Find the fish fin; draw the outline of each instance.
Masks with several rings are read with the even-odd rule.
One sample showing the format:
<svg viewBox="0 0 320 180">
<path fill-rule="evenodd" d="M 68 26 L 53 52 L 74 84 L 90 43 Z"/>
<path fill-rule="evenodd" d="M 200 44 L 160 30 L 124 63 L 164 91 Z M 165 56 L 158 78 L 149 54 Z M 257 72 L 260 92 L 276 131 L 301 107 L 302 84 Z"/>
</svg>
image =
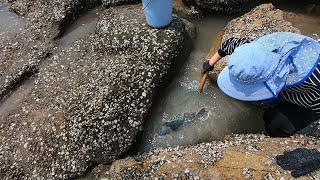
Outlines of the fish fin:
<svg viewBox="0 0 320 180">
<path fill-rule="evenodd" d="M 171 133 L 172 131 L 172 129 L 170 127 L 166 126 L 162 126 L 160 132 L 159 131 L 159 136 L 164 136 Z"/>
<path fill-rule="evenodd" d="M 197 115 L 198 115 L 202 113 L 206 113 L 207 112 L 205 108 L 200 109 L 197 113 Z"/>
<path fill-rule="evenodd" d="M 196 115 L 197 120 L 199 117 L 200 120 L 204 120 L 207 119 L 208 115 L 209 115 L 209 111 L 208 111 L 204 108 L 201 109 L 201 111 L 200 109 Z"/>
<path fill-rule="evenodd" d="M 201 113 L 206 112 L 206 108 L 203 108 L 199 110 L 198 113 L 198 114 Z"/>
</svg>

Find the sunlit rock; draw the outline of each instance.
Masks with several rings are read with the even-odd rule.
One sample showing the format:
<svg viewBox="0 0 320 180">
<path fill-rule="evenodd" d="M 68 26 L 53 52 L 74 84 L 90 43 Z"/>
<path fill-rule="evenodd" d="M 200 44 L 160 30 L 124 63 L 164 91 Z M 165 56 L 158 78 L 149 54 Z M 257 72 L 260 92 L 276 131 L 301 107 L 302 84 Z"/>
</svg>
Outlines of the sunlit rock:
<svg viewBox="0 0 320 180">
<path fill-rule="evenodd" d="M 276 8 L 271 4 L 262 4 L 244 15 L 234 19 L 228 23 L 223 32 L 222 38 L 222 42 L 227 39 L 231 37 L 247 37 L 253 39 L 255 39 L 264 35 L 282 31 L 287 32 L 291 32 L 300 34 L 300 30 L 292 26 L 291 22 L 284 20 L 282 11 Z M 214 78 L 221 72 L 226 65 L 228 57 L 228 56 L 222 59 L 216 64 L 213 72 L 208 74 Z"/>
<path fill-rule="evenodd" d="M 227 138 L 222 141 L 215 141 L 186 147 L 162 148 L 140 155 L 120 160 L 114 161 L 109 170 L 103 170 L 95 176 L 106 177 L 113 179 L 120 179 L 125 177 L 127 179 L 141 179 L 149 177 L 163 179 L 254 179 L 288 179 L 292 178 L 289 171 L 286 171 L 276 165 L 275 156 L 283 154 L 284 151 L 290 151 L 299 148 L 314 148 L 320 143 L 319 139 L 305 136 L 297 136 L 290 138 L 271 138 L 260 135 L 235 135 Z M 320 171 L 301 178 L 308 179 L 316 179 L 320 178 Z"/>
</svg>

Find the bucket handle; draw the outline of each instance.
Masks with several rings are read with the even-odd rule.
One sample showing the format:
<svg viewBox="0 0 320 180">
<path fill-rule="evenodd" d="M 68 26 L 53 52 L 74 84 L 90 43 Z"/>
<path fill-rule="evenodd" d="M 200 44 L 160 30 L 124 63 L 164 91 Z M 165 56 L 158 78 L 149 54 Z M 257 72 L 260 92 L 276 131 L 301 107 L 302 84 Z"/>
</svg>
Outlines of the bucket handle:
<svg viewBox="0 0 320 180">
<path fill-rule="evenodd" d="M 147 6 L 143 7 L 143 9 L 144 11 L 146 7 L 147 9 L 147 7 L 151 2 L 151 0 L 149 0 L 149 2 L 145 5 Z"/>
</svg>

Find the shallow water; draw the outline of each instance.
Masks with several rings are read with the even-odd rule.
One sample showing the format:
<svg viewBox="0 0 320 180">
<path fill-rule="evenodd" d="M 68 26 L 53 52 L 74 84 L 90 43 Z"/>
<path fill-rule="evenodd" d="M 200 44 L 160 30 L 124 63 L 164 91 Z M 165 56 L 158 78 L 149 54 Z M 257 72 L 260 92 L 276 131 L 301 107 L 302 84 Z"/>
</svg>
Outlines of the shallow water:
<svg viewBox="0 0 320 180">
<path fill-rule="evenodd" d="M 1 44 L 4 40 L 12 37 L 16 34 L 22 31 L 27 22 L 24 17 L 19 16 L 9 10 L 9 6 L 8 5 L 0 4 L 0 42 Z M 23 97 L 30 92 L 30 89 L 33 79 L 31 79 L 28 81 L 23 85 L 17 89 L 14 96 L 10 96 L 7 98 L 2 99 L 0 102 L 0 121 L 11 112 L 16 105 L 20 103 Z"/>
<path fill-rule="evenodd" d="M 200 20 L 192 20 L 197 28 L 197 38 L 195 42 L 195 48 L 179 74 L 160 96 L 158 101 L 155 105 L 147 122 L 140 147 L 140 151 L 147 151 L 151 147 L 162 147 L 193 144 L 220 139 L 226 134 L 235 133 L 255 133 L 264 131 L 264 123 L 262 119 L 263 109 L 249 103 L 237 101 L 226 96 L 219 90 L 215 81 L 207 82 L 201 95 L 197 92 L 201 79 L 201 67 L 204 59 L 212 46 L 213 40 L 220 30 L 222 30 L 231 19 L 224 17 L 208 17 Z M 291 22 L 295 27 L 299 28 L 302 34 L 316 38 L 320 38 L 320 17 L 315 15 L 306 13 L 304 7 L 302 8 L 299 3 L 289 5 L 277 4 L 276 7 L 283 10 L 285 19 Z M 181 130 L 165 136 L 158 136 L 162 124 L 173 116 L 187 112 L 196 112 L 204 107 L 210 111 L 210 115 L 207 120 L 195 123 L 185 127 Z M 314 135 L 312 128 L 308 127 L 302 133 Z"/>
<path fill-rule="evenodd" d="M 320 30 L 320 16 L 311 15 L 299 13 L 294 13 L 289 11 L 285 11 L 284 14 L 284 19 L 292 23 L 294 27 L 296 27 L 300 30 L 303 35 L 314 37 L 316 33 L 317 37 L 319 40 Z"/>
<path fill-rule="evenodd" d="M 315 13 L 315 9 L 311 8 L 316 5 L 309 3 L 305 1 L 291 0 L 282 0 L 284 1 L 273 2 L 274 6 L 279 9 L 283 11 L 283 15 L 284 19 L 292 23 L 293 26 L 298 28 L 304 36 L 305 35 L 310 36 L 315 38 L 319 38 L 320 32 L 320 18 L 319 14 Z M 314 36 L 315 34 L 319 36 Z"/>
<path fill-rule="evenodd" d="M 30 93 L 34 86 L 34 84 L 36 77 L 33 76 L 26 81 L 19 87 L 9 96 L 0 101 L 0 123 L 1 123 L 3 119 L 7 116 L 22 102 L 25 97 Z"/>
<path fill-rule="evenodd" d="M 154 146 L 159 147 L 195 144 L 196 143 L 210 141 L 222 138 L 225 134 L 236 133 L 255 133 L 263 131 L 262 110 L 254 105 L 232 99 L 223 94 L 218 88 L 215 82 L 207 80 L 206 84 L 201 94 L 197 91 L 202 77 L 201 68 L 203 60 L 209 51 L 216 36 L 226 25 L 230 19 L 223 17 L 209 17 L 199 20 L 194 20 L 197 30 L 197 38 L 195 42 L 195 47 L 186 63 L 184 64 L 179 73 L 160 96 L 151 113 L 152 114 L 147 121 L 140 150 L 147 150 L 150 146 L 150 140 Z M 198 112 L 201 108 L 205 108 L 210 111 L 209 119 L 197 122 L 186 126 L 177 132 L 174 132 L 166 136 L 158 136 L 159 131 L 162 124 L 173 116 L 187 112 Z"/>
<path fill-rule="evenodd" d="M 19 16 L 9 10 L 9 6 L 2 4 L 0 4 L 0 42 L 1 42 L 3 38 L 7 38 L 11 37 L 16 33 L 17 33 L 21 32 L 27 21 L 26 21 L 24 17 Z"/>
<path fill-rule="evenodd" d="M 88 35 L 94 32 L 99 15 L 102 13 L 103 7 L 99 6 L 95 8 L 94 8 L 86 13 L 79 17 L 67 27 L 63 35 L 62 36 L 58 41 L 57 49 L 58 51 L 63 49 L 67 47 L 77 40 L 78 39 L 83 38 Z"/>
</svg>

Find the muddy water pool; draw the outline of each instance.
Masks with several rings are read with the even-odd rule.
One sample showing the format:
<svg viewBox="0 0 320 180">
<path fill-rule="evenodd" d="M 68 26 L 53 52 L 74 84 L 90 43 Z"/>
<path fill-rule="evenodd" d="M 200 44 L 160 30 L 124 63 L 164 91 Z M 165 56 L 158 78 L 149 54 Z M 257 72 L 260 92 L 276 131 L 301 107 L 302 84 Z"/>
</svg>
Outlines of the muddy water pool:
<svg viewBox="0 0 320 180">
<path fill-rule="evenodd" d="M 264 123 L 262 119 L 263 109 L 249 103 L 237 101 L 228 97 L 221 92 L 214 81 L 207 82 L 201 94 L 197 92 L 201 79 L 201 67 L 204 59 L 212 46 L 213 40 L 219 31 L 223 29 L 230 19 L 223 17 L 208 17 L 200 20 L 190 20 L 197 26 L 197 38 L 195 42 L 195 48 L 177 76 L 169 86 L 161 95 L 158 101 L 155 105 L 147 122 L 140 149 L 142 151 L 146 151 L 152 147 L 162 147 L 192 144 L 220 139 L 226 134 L 235 133 L 255 133 L 264 131 Z M 283 11 L 284 19 L 292 23 L 295 27 L 299 28 L 302 34 L 312 37 L 320 41 L 320 19 L 318 15 L 309 13 L 310 9 L 308 4 L 294 3 L 289 4 L 277 3 L 274 5 Z M 199 121 L 184 127 L 180 130 L 164 136 L 159 136 L 159 132 L 162 124 L 174 116 L 188 112 L 197 112 L 202 108 L 206 108 L 210 114 L 208 119 Z M 309 126 L 301 132 L 312 135 L 315 135 L 313 127 Z"/>
<path fill-rule="evenodd" d="M 201 68 L 202 70 L 202 63 L 207 55 L 218 32 L 222 30 L 231 19 L 224 17 L 208 17 L 198 20 L 190 20 L 196 25 L 197 31 L 197 37 L 194 43 L 194 48 L 188 60 L 186 61 L 178 74 L 160 96 L 153 109 L 147 123 L 144 133 L 142 143 L 140 150 L 144 151 L 149 149 L 151 146 L 160 147 L 194 144 L 196 143 L 210 141 L 222 138 L 225 134 L 236 133 L 255 133 L 263 131 L 262 109 L 249 103 L 241 102 L 228 97 L 221 92 L 214 81 L 207 81 L 201 94 L 197 91 L 202 77 Z M 163 136 L 158 135 L 162 124 L 172 117 L 182 113 L 199 111 L 202 107 L 209 111 L 209 118 L 199 121 L 193 123 L 184 127 L 179 131 Z"/>
<path fill-rule="evenodd" d="M 282 1 L 278 1 L 273 3 L 276 8 L 278 8 L 283 11 L 283 15 L 284 19 L 292 23 L 293 26 L 298 28 L 301 32 L 303 34 L 312 37 L 316 38 L 320 38 L 319 36 L 320 34 L 320 5 L 316 5 L 315 2 L 302 1 L 296 0 L 284 0 Z"/>
</svg>

